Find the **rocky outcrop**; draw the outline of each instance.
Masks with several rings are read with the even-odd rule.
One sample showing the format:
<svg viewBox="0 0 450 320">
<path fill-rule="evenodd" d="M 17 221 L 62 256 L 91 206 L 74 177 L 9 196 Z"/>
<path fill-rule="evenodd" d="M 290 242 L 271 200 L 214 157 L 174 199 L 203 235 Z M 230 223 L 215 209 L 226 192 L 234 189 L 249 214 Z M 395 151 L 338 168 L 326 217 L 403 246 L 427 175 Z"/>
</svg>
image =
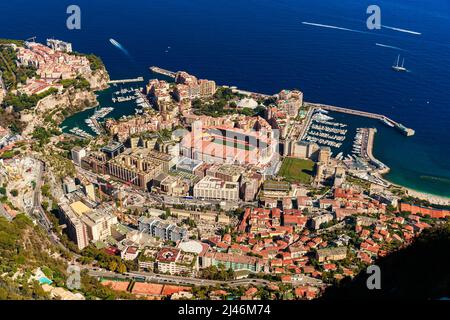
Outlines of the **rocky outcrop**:
<svg viewBox="0 0 450 320">
<path fill-rule="evenodd" d="M 110 79 L 109 75 L 106 70 L 106 69 L 102 68 L 93 72 L 89 75 L 85 76 L 86 80 L 90 82 L 91 90 L 97 91 L 106 89 L 109 86 L 108 83 Z"/>
<path fill-rule="evenodd" d="M 68 111 L 80 111 L 86 108 L 94 106 L 98 104 L 96 97 L 93 91 L 78 90 L 70 89 L 61 94 L 50 95 L 43 99 L 39 101 L 35 109 L 35 113 L 41 114 L 47 111 L 58 109 L 64 109 Z"/>
</svg>

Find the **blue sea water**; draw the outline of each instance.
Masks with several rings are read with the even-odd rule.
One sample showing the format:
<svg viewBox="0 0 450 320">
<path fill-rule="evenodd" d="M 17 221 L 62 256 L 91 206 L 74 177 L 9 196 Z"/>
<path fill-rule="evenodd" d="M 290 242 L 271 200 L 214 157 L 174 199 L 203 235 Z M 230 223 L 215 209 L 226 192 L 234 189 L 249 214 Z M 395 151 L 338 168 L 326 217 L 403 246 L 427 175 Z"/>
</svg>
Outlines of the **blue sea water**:
<svg viewBox="0 0 450 320">
<path fill-rule="evenodd" d="M 450 3 L 446 0 L 378 0 L 383 25 L 414 31 L 421 35 L 384 28 L 372 31 L 366 28 L 366 9 L 374 1 L 360 0 L 324 0 L 311 2 L 307 0 L 179 0 L 39 1 L 13 0 L 0 2 L 0 37 L 25 39 L 36 35 L 39 42 L 51 36 L 72 42 L 77 51 L 96 54 L 102 57 L 113 79 L 139 76 L 152 77 L 147 67 L 155 65 L 172 70 L 185 70 L 200 77 L 214 79 L 220 84 L 235 85 L 243 89 L 273 94 L 284 88 L 298 88 L 305 92 L 305 100 L 355 108 L 384 114 L 416 130 L 416 136 L 406 137 L 387 127 L 378 131 L 375 143 L 375 155 L 393 170 L 386 176 L 392 181 L 418 190 L 450 197 L 450 95 L 450 69 Z M 66 7 L 77 3 L 81 9 L 81 30 L 67 30 L 66 25 Z M 405 57 L 409 73 L 395 73 L 390 68 L 399 53 Z M 354 32 L 308 25 L 301 22 L 329 25 L 363 32 Z M 116 39 L 129 54 L 124 53 L 109 42 L 110 37 Z M 398 47 L 403 51 L 375 45 L 376 43 Z M 357 125 L 364 119 L 356 118 Z"/>
</svg>

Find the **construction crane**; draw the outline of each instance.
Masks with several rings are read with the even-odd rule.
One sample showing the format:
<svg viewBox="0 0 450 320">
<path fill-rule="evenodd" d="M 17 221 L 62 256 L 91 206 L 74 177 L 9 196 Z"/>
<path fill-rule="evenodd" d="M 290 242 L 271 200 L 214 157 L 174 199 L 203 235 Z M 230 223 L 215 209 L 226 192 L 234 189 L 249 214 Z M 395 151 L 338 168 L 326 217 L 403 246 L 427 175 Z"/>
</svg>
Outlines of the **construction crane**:
<svg viewBox="0 0 450 320">
<path fill-rule="evenodd" d="M 31 37 L 25 40 L 27 41 L 32 40 L 32 42 L 37 42 L 35 41 L 37 37 L 36 36 L 32 36 L 34 37 Z"/>
</svg>

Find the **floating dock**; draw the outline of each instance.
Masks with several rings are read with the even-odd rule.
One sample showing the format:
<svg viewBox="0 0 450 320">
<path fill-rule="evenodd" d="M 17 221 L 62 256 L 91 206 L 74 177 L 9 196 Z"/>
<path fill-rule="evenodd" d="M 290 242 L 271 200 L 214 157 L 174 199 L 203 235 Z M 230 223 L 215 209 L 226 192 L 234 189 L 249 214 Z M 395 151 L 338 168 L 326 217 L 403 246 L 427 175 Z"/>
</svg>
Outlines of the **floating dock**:
<svg viewBox="0 0 450 320">
<path fill-rule="evenodd" d="M 312 107 L 325 109 L 326 110 L 338 112 L 345 113 L 358 116 L 366 117 L 380 120 L 388 125 L 391 124 L 400 131 L 407 136 L 412 136 L 416 133 L 413 129 L 405 127 L 405 126 L 383 115 L 379 114 L 373 113 L 357 110 L 345 108 L 333 106 L 320 104 L 309 103 Z"/>
</svg>

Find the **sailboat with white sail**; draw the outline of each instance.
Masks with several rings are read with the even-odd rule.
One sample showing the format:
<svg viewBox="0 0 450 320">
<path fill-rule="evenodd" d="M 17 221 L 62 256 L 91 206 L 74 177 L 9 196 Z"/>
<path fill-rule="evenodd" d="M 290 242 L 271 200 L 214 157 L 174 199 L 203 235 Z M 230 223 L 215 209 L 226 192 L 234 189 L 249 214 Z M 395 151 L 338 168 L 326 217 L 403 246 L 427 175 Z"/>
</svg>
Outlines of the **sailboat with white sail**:
<svg viewBox="0 0 450 320">
<path fill-rule="evenodd" d="M 407 70 L 404 66 L 404 62 L 405 62 L 404 58 L 403 58 L 401 66 L 399 63 L 400 63 L 400 55 L 398 55 L 397 59 L 396 64 L 392 66 L 393 70 L 397 72 L 406 72 Z"/>
</svg>

